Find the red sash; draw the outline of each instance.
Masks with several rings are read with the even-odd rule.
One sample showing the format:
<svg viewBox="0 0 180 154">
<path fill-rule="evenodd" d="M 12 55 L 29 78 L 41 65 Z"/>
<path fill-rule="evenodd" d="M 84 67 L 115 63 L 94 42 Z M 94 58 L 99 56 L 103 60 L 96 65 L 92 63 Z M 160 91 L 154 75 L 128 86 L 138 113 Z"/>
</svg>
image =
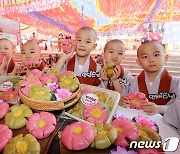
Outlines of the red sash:
<svg viewBox="0 0 180 154">
<path fill-rule="evenodd" d="M 99 78 L 95 77 L 89 77 L 91 78 L 87 77 L 77 76 L 79 80 L 80 83 L 85 84 L 96 86 L 98 86 L 101 82 L 101 81 Z M 75 62 L 75 56 L 73 56 L 68 62 L 67 67 L 67 71 L 71 71 L 74 72 Z M 97 64 L 96 63 L 90 55 L 90 59 L 89 70 L 88 69 L 89 73 L 91 71 L 97 72 L 96 71 Z"/>
<path fill-rule="evenodd" d="M 110 84 L 108 80 L 108 84 L 107 87 L 109 90 L 113 90 L 114 92 L 114 88 L 113 84 Z M 120 75 L 118 79 L 121 78 L 123 78 L 124 74 L 124 68 L 123 70 L 122 66 L 120 66 L 121 71 Z"/>
<path fill-rule="evenodd" d="M 41 63 L 37 69 L 41 71 L 45 68 L 45 64 L 46 63 L 42 62 Z"/>
<path fill-rule="evenodd" d="M 7 72 L 7 73 L 11 73 L 13 71 L 15 64 L 14 60 L 11 58 L 8 65 Z"/>
<path fill-rule="evenodd" d="M 149 95 L 145 81 L 145 74 L 143 70 L 138 77 L 138 83 L 139 91 L 145 94 L 146 96 L 149 100 L 149 101 L 153 102 L 158 105 L 165 105 L 170 99 L 171 98 L 166 99 L 162 99 L 162 98 L 151 100 L 153 99 L 149 99 Z M 166 92 L 169 93 L 172 77 L 168 72 L 167 70 L 164 70 L 161 76 L 158 92 L 158 93 L 162 92 Z"/>
</svg>

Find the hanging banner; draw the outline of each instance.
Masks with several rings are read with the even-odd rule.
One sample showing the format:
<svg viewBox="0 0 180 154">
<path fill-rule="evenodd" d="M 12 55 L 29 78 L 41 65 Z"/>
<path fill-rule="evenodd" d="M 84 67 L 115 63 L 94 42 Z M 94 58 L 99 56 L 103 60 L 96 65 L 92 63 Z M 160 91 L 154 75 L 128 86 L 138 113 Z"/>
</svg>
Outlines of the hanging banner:
<svg viewBox="0 0 180 154">
<path fill-rule="evenodd" d="M 0 29 L 1 33 L 6 33 L 11 34 L 18 35 L 19 28 L 19 24 L 16 22 L 10 20 L 1 16 L 0 17 Z"/>
</svg>

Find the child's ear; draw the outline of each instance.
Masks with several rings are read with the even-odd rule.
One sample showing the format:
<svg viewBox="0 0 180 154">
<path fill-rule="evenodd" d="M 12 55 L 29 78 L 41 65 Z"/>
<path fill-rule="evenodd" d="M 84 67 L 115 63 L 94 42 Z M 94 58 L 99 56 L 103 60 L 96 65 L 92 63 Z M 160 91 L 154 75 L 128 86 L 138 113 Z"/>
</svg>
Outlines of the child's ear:
<svg viewBox="0 0 180 154">
<path fill-rule="evenodd" d="M 167 62 L 169 58 L 169 54 L 166 54 L 165 57 L 165 62 Z"/>
<path fill-rule="evenodd" d="M 93 50 L 96 49 L 97 45 L 96 43 L 93 48 Z"/>
<path fill-rule="evenodd" d="M 136 58 L 136 62 L 140 67 L 141 65 L 138 58 Z"/>
</svg>

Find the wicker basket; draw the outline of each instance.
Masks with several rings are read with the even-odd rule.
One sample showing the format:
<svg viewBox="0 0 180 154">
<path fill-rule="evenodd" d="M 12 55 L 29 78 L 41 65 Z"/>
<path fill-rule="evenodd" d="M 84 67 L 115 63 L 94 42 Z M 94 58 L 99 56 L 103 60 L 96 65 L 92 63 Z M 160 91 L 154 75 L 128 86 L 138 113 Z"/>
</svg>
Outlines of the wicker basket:
<svg viewBox="0 0 180 154">
<path fill-rule="evenodd" d="M 23 94 L 22 93 L 20 89 L 19 92 L 19 93 L 21 101 L 28 106 L 33 109 L 37 110 L 52 111 L 57 110 L 61 110 L 69 107 L 76 103 L 79 99 L 81 94 L 81 91 L 80 86 L 77 91 L 72 94 L 71 96 L 66 99 L 59 101 L 38 101 L 32 100 L 27 97 Z M 70 102 L 68 104 L 68 101 L 72 101 Z"/>
</svg>

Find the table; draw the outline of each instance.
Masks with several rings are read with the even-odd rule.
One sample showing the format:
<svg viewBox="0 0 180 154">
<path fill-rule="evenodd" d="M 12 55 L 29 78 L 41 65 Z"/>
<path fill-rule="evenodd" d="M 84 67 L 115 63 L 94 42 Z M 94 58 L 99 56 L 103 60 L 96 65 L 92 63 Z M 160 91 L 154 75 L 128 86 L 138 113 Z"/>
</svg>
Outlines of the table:
<svg viewBox="0 0 180 154">
<path fill-rule="evenodd" d="M 162 142 L 164 143 L 165 139 L 169 137 L 178 137 L 180 140 L 180 137 L 178 133 L 172 128 L 168 125 L 163 122 L 163 118 L 162 115 L 158 114 L 157 114 L 150 116 L 146 114 L 143 110 L 138 110 L 127 108 L 123 108 L 119 106 L 118 107 L 116 113 L 118 115 L 123 115 L 127 117 L 132 119 L 132 118 L 137 116 L 139 115 L 150 118 L 152 120 L 156 122 L 159 127 L 159 133 L 162 138 Z M 178 148 L 175 152 L 165 152 L 167 153 L 180 154 L 180 142 Z"/>
</svg>

